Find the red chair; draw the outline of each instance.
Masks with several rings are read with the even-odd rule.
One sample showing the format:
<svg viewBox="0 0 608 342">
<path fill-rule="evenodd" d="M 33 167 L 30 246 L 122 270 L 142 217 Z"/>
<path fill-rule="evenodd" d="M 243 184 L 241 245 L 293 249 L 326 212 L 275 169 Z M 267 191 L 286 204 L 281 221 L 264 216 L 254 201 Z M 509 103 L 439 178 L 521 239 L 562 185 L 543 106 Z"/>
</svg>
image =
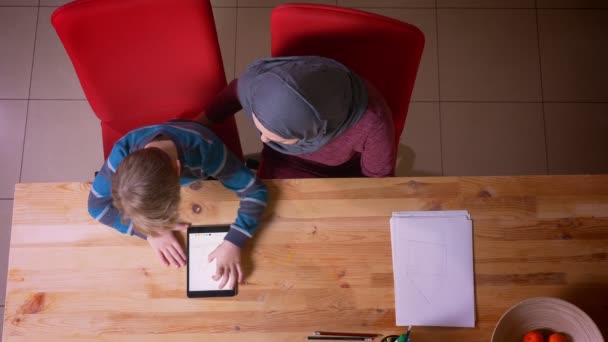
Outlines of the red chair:
<svg viewBox="0 0 608 342">
<path fill-rule="evenodd" d="M 173 119 L 192 119 L 205 108 L 226 85 L 226 81 L 210 1 L 200 0 L 78 0 L 58 8 L 53 14 L 51 20 L 73 64 L 85 94 L 93 110 L 101 121 L 105 157 L 112 149 L 114 142 L 132 129 Z M 234 118 L 212 128 L 233 152 L 242 159 L 242 152 L 235 120 Z"/>
<path fill-rule="evenodd" d="M 276 7 L 271 13 L 271 34 L 272 56 L 317 55 L 334 59 L 344 64 L 372 83 L 384 97 L 393 113 L 396 141 L 397 145 L 404 127 L 410 100 L 425 41 L 423 33 L 415 26 L 382 16 L 361 11 L 333 6 L 302 4 L 287 4 Z"/>
</svg>

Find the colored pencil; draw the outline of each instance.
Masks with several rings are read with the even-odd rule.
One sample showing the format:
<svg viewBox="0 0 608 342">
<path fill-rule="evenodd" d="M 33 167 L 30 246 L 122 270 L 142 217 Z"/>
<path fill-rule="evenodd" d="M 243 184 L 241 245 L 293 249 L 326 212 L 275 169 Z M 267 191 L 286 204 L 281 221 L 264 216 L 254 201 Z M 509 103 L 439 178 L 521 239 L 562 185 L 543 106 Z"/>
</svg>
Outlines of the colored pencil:
<svg viewBox="0 0 608 342">
<path fill-rule="evenodd" d="M 306 338 L 306 339 L 310 341 L 318 340 L 327 341 L 373 341 L 373 338 L 368 337 L 346 336 L 310 336 Z"/>
<path fill-rule="evenodd" d="M 358 333 L 351 333 L 331 332 L 319 331 L 315 331 L 313 334 L 316 336 L 342 336 L 359 337 L 363 337 L 374 338 L 379 336 L 378 334 Z"/>
</svg>

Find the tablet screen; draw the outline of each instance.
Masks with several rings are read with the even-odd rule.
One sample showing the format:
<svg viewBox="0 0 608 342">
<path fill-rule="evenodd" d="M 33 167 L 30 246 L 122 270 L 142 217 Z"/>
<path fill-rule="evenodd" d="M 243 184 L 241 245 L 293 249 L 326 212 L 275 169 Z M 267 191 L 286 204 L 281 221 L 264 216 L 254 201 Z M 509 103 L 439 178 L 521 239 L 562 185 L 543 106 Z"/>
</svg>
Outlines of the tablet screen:
<svg viewBox="0 0 608 342">
<path fill-rule="evenodd" d="M 222 243 L 227 233 L 225 231 L 221 232 L 197 232 L 189 233 L 189 242 L 188 246 L 189 250 L 188 271 L 189 275 L 188 280 L 188 290 L 192 292 L 201 291 L 206 291 L 231 290 L 227 285 L 222 289 L 219 288 L 220 282 L 212 279 L 216 272 L 216 261 L 208 262 L 208 255 L 212 252 Z"/>
</svg>

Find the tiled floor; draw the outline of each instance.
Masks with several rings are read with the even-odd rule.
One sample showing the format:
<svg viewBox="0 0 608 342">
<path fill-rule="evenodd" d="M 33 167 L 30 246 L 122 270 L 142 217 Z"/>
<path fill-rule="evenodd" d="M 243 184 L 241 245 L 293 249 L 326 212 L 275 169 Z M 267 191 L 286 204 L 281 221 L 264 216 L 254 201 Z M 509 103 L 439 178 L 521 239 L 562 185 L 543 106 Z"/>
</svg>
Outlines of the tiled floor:
<svg viewBox="0 0 608 342">
<path fill-rule="evenodd" d="M 426 34 L 426 45 L 399 153 L 398 174 L 423 176 L 442 175 L 486 175 L 564 173 L 608 173 L 608 1 L 602 0 L 318 0 L 313 2 L 360 8 L 411 23 L 419 27 Z M 85 99 L 71 65 L 49 21 L 51 12 L 67 0 L 0 0 L 0 279 L 5 279 L 14 183 L 19 182 L 58 181 L 87 181 L 102 162 L 100 128 Z M 269 18 L 273 6 L 287 1 L 275 0 L 212 0 L 227 77 L 237 75 L 254 59 L 270 55 Z M 256 152 L 261 146 L 251 125 L 239 114 L 238 119 L 245 153 Z M 4 302 L 4 290 L 1 286 L 0 302 Z"/>
</svg>

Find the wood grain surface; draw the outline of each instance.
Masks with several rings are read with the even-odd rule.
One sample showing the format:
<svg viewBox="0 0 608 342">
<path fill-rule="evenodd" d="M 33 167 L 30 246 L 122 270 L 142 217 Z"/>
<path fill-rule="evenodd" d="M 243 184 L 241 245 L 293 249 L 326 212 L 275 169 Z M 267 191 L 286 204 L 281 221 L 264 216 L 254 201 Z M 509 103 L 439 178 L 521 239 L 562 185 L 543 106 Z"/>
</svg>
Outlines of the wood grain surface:
<svg viewBox="0 0 608 342">
<path fill-rule="evenodd" d="M 17 184 L 15 195 L 3 337 L 3 342 L 54 341 L 230 341 L 301 341 L 314 330 L 390 334 L 404 331 L 395 326 L 393 282 L 389 226 L 392 211 L 467 209 L 473 218 L 477 324 L 475 329 L 414 327 L 413 341 L 488 341 L 499 318 L 510 306 L 528 297 L 553 296 L 568 300 L 585 310 L 608 336 L 608 176 L 535 176 L 531 177 L 465 177 L 296 180 L 268 181 L 271 198 L 262 226 L 243 252 L 247 284 L 240 287 L 238 297 L 215 299 L 186 299 L 186 270 L 163 267 L 144 240 L 121 235 L 89 218 L 86 205 L 90 184 Z M 194 224 L 231 223 L 239 203 L 234 194 L 210 180 L 183 189 L 182 216 Z M 203 208 L 198 214 L 192 210 L 197 205 Z"/>
</svg>

